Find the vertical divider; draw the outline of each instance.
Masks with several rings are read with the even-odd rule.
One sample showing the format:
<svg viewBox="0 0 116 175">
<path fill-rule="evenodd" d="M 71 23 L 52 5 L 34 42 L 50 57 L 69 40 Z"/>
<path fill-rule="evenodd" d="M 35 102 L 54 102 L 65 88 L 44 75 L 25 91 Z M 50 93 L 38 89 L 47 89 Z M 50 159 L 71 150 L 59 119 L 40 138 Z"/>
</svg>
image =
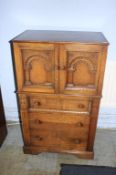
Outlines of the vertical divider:
<svg viewBox="0 0 116 175">
<path fill-rule="evenodd" d="M 60 93 L 63 93 L 64 91 L 66 80 L 66 68 L 64 69 L 60 69 L 59 76 L 59 82 L 60 80 L 59 84 L 60 88 Z M 59 60 L 59 64 L 60 68 L 65 67 L 66 67 L 66 56 L 64 44 L 62 44 L 60 45 L 60 49 L 59 54 L 60 52 Z"/>
<path fill-rule="evenodd" d="M 54 67 L 55 75 L 54 73 L 55 77 L 54 76 L 55 79 L 55 93 L 59 93 L 59 68 L 58 70 L 59 64 L 59 44 L 55 44 L 54 49 Z"/>
</svg>

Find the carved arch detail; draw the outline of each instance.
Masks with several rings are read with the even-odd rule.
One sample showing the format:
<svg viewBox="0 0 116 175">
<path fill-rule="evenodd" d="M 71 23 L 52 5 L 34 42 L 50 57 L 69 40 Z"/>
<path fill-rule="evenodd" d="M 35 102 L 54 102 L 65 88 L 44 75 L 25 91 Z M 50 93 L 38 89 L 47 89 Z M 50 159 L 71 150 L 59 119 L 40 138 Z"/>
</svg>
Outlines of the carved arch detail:
<svg viewBox="0 0 116 175">
<path fill-rule="evenodd" d="M 31 69 L 31 64 L 34 60 L 38 60 L 43 59 L 44 62 L 47 62 L 48 61 L 47 58 L 41 55 L 33 55 L 29 57 L 28 57 L 25 63 L 25 69 Z M 46 67 L 46 66 L 45 65 L 45 67 Z"/>
<path fill-rule="evenodd" d="M 78 65 L 82 63 L 83 63 L 87 66 L 88 70 L 89 73 L 95 75 L 97 69 L 96 64 L 93 63 L 89 58 L 90 57 L 75 57 L 68 65 L 68 78 L 69 76 L 68 81 L 68 86 L 73 87 L 74 85 L 73 81 L 74 73 L 78 68 Z"/>
<path fill-rule="evenodd" d="M 70 70 L 75 71 L 76 70 L 76 66 L 79 64 L 83 63 L 87 65 L 89 73 L 90 72 L 91 73 L 95 73 L 96 71 L 96 66 L 91 62 L 93 61 L 91 61 L 87 58 L 83 57 L 85 58 L 81 57 L 76 57 L 75 59 L 71 61 L 68 67 L 69 67 L 69 72 Z"/>
<path fill-rule="evenodd" d="M 39 61 L 41 58 L 44 64 L 44 69 L 47 71 L 51 71 L 51 66 L 49 61 L 48 58 L 43 56 L 39 54 L 40 55 L 33 55 L 29 56 L 25 62 L 24 66 L 25 72 L 25 85 L 32 85 L 32 83 L 30 79 L 30 71 L 32 68 L 32 62 L 35 60 Z"/>
</svg>

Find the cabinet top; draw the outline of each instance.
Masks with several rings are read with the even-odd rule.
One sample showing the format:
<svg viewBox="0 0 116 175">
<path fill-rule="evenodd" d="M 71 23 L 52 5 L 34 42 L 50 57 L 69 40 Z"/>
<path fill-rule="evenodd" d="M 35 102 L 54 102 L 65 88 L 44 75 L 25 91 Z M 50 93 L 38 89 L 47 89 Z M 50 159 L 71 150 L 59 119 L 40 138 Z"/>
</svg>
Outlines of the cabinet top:
<svg viewBox="0 0 116 175">
<path fill-rule="evenodd" d="M 13 42 L 11 41 L 24 42 L 70 42 L 74 42 L 90 44 L 102 44 L 107 45 L 109 44 L 107 40 L 104 35 L 100 32 L 96 32 L 74 31 L 64 31 L 46 30 L 27 30 L 17 36 L 10 41 Z"/>
</svg>

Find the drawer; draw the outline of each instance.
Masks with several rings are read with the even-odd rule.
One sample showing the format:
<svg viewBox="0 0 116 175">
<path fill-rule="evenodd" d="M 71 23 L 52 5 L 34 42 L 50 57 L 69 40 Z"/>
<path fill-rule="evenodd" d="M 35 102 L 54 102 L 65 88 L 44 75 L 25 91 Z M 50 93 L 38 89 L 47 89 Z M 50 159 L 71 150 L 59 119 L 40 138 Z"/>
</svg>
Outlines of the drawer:
<svg viewBox="0 0 116 175">
<path fill-rule="evenodd" d="M 74 97 L 70 96 L 59 96 L 61 95 L 56 96 L 48 95 L 49 96 L 45 95 L 30 95 L 29 97 L 28 95 L 29 110 L 32 111 L 49 110 L 51 110 L 55 112 L 55 110 L 59 110 L 63 112 L 63 111 L 66 112 L 66 111 L 69 112 L 75 112 L 80 113 L 89 114 L 91 109 L 91 105 L 92 101 L 90 99 L 86 98 L 81 98 L 77 97 L 79 98 L 72 96 Z"/>
<path fill-rule="evenodd" d="M 30 113 L 29 116 L 30 135 L 31 137 L 31 144 L 35 146 L 44 146 L 52 147 L 53 145 L 58 147 L 59 149 L 76 150 L 76 149 L 81 150 L 86 150 L 88 135 L 89 128 L 89 124 L 90 120 L 88 116 L 80 116 L 68 114 L 63 115 L 65 114 L 59 113 L 60 114 L 54 113 L 50 114 L 46 113 L 43 112 L 43 113 L 36 114 L 38 113 Z"/>
<path fill-rule="evenodd" d="M 78 150 L 85 151 L 87 147 L 87 138 L 83 138 L 83 136 L 78 136 L 71 132 L 70 134 L 66 132 L 58 131 L 50 132 L 52 131 L 42 131 L 38 132 L 35 132 L 37 133 L 31 132 L 31 145 L 35 146 L 53 148 L 53 152 L 54 151 L 54 147 L 59 149 L 60 151 L 60 149 L 67 150 Z"/>
<path fill-rule="evenodd" d="M 67 124 L 71 125 L 72 124 L 74 126 L 81 128 L 86 128 L 86 127 L 88 128 L 90 121 L 90 117 L 88 116 L 79 116 L 78 114 L 74 114 L 66 113 L 65 114 L 60 112 L 37 112 L 39 113 L 34 112 L 30 112 L 29 114 L 28 112 L 29 120 L 30 127 L 34 128 L 38 128 L 38 127 L 40 128 L 45 126 L 45 128 L 42 129 L 45 129 L 46 128 L 46 125 L 53 124 L 53 125 L 56 124 Z"/>
</svg>

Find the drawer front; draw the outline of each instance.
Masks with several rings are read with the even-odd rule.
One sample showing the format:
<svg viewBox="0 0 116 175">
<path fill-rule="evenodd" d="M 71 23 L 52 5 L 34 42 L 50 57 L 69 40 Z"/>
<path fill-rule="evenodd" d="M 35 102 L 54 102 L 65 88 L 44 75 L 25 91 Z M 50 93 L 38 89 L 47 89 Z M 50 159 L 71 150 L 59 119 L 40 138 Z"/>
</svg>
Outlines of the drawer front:
<svg viewBox="0 0 116 175">
<path fill-rule="evenodd" d="M 84 128 L 83 129 L 87 127 L 87 129 L 90 121 L 90 117 L 88 116 L 80 116 L 77 114 L 63 113 L 57 112 L 59 113 L 49 112 L 37 112 L 39 113 L 34 112 L 30 112 L 29 114 L 28 112 L 30 127 L 36 127 L 34 128 L 38 127 L 37 128 L 43 125 L 43 124 L 47 124 L 52 123 L 54 125 L 55 123 L 60 124 L 70 124 L 68 125 L 72 124 L 78 127 Z"/>
<path fill-rule="evenodd" d="M 42 112 L 38 114 L 36 113 L 30 113 L 29 116 L 30 133 L 31 137 L 31 144 L 35 146 L 44 146 L 52 147 L 53 145 L 59 148 L 60 149 L 82 150 L 86 150 L 88 136 L 89 124 L 89 117 L 87 116 L 81 116 L 68 114 L 56 113 L 46 113 Z"/>
<path fill-rule="evenodd" d="M 75 112 L 80 113 L 89 114 L 91 109 L 91 105 L 92 101 L 87 99 L 88 98 L 82 98 L 72 97 L 68 96 L 70 97 L 58 96 L 52 96 L 48 95 L 50 96 L 43 95 L 38 96 L 40 95 L 34 96 L 36 95 L 32 95 L 28 97 L 29 107 L 29 108 L 31 111 L 48 110 L 59 110 L 63 112 L 63 111 L 66 112 L 66 111 L 69 112 L 69 111 L 71 112 Z"/>
<path fill-rule="evenodd" d="M 67 135 L 67 133 L 66 131 L 63 135 L 62 132 L 55 131 L 55 132 L 42 131 L 38 133 L 38 131 L 36 134 L 32 132 L 31 135 L 31 145 L 35 146 L 46 147 L 50 148 L 52 147 L 54 152 L 54 147 L 59 149 L 60 151 L 60 149 L 67 150 L 76 150 L 85 151 L 87 147 L 87 139 L 77 136 L 72 135 L 72 133 Z"/>
</svg>

